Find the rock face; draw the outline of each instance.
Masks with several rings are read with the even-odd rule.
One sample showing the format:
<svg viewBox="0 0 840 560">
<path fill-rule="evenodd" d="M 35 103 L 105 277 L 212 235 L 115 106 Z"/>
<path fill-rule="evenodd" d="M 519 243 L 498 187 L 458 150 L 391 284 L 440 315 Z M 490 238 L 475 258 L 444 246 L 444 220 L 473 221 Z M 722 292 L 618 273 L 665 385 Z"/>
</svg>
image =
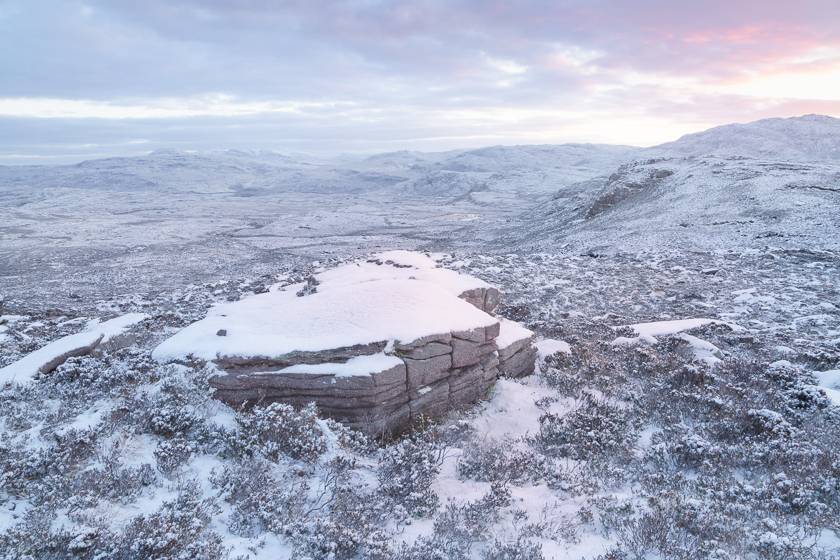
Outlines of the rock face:
<svg viewBox="0 0 840 560">
<path fill-rule="evenodd" d="M 515 323 L 492 315 L 501 300 L 499 290 L 480 281 L 440 268 L 429 258 L 415 253 L 393 252 L 318 274 L 316 290 L 301 296 L 298 285 L 227 305 L 165 342 L 155 352 L 157 358 L 167 360 L 189 355 L 207 358 L 217 366 L 221 374 L 209 380 L 217 398 L 235 407 L 282 402 L 298 406 L 314 401 L 322 414 L 374 436 L 401 431 L 423 417 L 437 417 L 472 404 L 486 396 L 500 374 L 516 377 L 533 373 L 536 351 L 532 344 L 534 334 Z M 307 322 L 305 339 L 295 332 L 296 317 Z M 282 316 L 271 322 L 264 317 L 275 308 Z M 249 323 L 259 316 L 261 329 L 248 331 Z M 227 334 L 222 338 L 215 334 L 222 328 Z M 240 335 L 243 331 L 255 340 Z"/>
<path fill-rule="evenodd" d="M 322 414 L 372 435 L 378 435 L 403 430 L 422 417 L 439 417 L 450 411 L 474 404 L 486 395 L 500 374 L 500 355 L 495 341 L 499 331 L 499 322 L 490 326 L 429 336 L 406 343 L 395 344 L 391 356 L 395 361 L 385 363 L 384 369 L 369 372 L 365 375 L 346 374 L 347 365 L 353 366 L 353 359 L 343 362 L 332 362 L 338 354 L 351 355 L 337 350 L 316 354 L 299 354 L 300 363 L 289 365 L 291 357 L 285 356 L 277 360 L 263 360 L 259 363 L 221 359 L 215 362 L 226 373 L 209 380 L 216 397 L 232 406 L 264 404 L 280 402 L 301 406 L 314 401 Z M 531 354 L 530 371 L 526 365 L 517 366 L 515 377 L 532 372 L 535 354 Z M 529 350 L 523 345 L 513 356 L 524 357 Z M 319 354 L 326 359 L 321 362 L 314 361 Z M 361 358 L 381 354 L 354 355 Z M 374 351 L 379 345 L 369 348 Z"/>
<path fill-rule="evenodd" d="M 537 355 L 537 349 L 534 345 L 535 337 L 533 332 L 510 320 L 501 319 L 500 327 L 500 333 L 497 339 L 500 373 L 507 377 L 515 378 L 530 375 L 534 372 Z"/>
</svg>

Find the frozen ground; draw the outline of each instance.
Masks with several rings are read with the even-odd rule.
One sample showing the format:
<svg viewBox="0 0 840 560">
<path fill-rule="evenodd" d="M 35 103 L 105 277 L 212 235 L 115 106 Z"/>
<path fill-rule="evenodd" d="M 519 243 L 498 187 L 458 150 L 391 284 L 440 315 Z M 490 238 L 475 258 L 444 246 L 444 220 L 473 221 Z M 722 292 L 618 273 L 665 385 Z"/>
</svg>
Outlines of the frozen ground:
<svg viewBox="0 0 840 560">
<path fill-rule="evenodd" d="M 840 264 L 836 120 L 808 117 L 719 129 L 652 150 L 577 146 L 502 148 L 443 154 L 392 153 L 364 160 L 312 161 L 261 153 L 165 154 L 57 168 L 0 168 L 0 257 L 0 369 L 69 336 L 88 336 L 116 316 L 144 317 L 91 356 L 72 358 L 52 373 L 0 388 L 0 558 L 263 558 L 455 560 L 749 558 L 829 560 L 840 557 L 840 380 Z M 506 295 L 501 313 L 537 332 L 541 373 L 523 382 L 501 380 L 485 404 L 395 441 L 369 443 L 304 409 L 233 410 L 209 398 L 204 362 L 163 366 L 150 357 L 153 348 L 218 305 L 280 285 L 294 285 L 333 261 L 374 250 L 420 247 L 444 250 L 443 264 L 499 286 Z"/>
<path fill-rule="evenodd" d="M 75 358 L 32 384 L 0 391 L 2 478 L 0 502 L 0 548 L 26 552 L 33 558 L 58 557 L 71 548 L 77 557 L 174 558 L 199 553 L 211 558 L 455 558 L 728 558 L 831 559 L 840 553 L 840 441 L 840 408 L 834 402 L 840 365 L 840 253 L 778 250 L 769 252 L 616 255 L 603 257 L 520 254 L 446 256 L 447 265 L 500 285 L 507 293 L 503 313 L 524 322 L 542 338 L 541 373 L 523 382 L 500 381 L 488 403 L 408 439 L 371 445 L 314 416 L 275 408 L 260 414 L 232 410 L 208 397 L 205 365 L 163 366 L 151 359 L 151 349 L 182 326 L 203 316 L 212 305 L 264 290 L 266 278 L 189 286 L 160 294 L 103 301 L 89 311 L 100 317 L 131 312 L 149 315 L 122 340 L 90 357 Z M 87 328 L 91 314 L 33 311 L 4 317 L 4 365 L 42 346 L 46 341 Z M 306 268 L 272 280 L 291 284 L 310 272 Z"/>
</svg>

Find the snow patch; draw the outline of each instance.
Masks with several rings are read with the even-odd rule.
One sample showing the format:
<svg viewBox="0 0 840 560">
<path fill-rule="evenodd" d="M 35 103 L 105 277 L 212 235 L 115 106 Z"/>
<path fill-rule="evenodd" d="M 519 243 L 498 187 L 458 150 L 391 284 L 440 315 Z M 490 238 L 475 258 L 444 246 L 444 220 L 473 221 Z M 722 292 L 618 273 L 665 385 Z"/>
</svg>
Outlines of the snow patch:
<svg viewBox="0 0 840 560">
<path fill-rule="evenodd" d="M 558 353 L 571 354 L 571 348 L 568 342 L 555 339 L 546 338 L 537 340 L 535 344 L 538 354 L 538 358 L 542 360 L 549 356 Z"/>
<path fill-rule="evenodd" d="M 526 328 L 519 323 L 511 320 L 499 317 L 498 319 L 500 323 L 500 332 L 496 340 L 497 348 L 506 348 L 517 342 L 528 339 L 534 336 L 534 332 Z"/>
<path fill-rule="evenodd" d="M 726 325 L 734 331 L 743 331 L 743 328 L 732 323 L 714 319 L 704 318 L 688 318 L 690 319 L 670 320 L 626 325 L 636 333 L 637 337 L 619 337 L 614 340 L 612 344 L 633 345 L 641 343 L 653 344 L 657 344 L 656 336 L 666 336 L 673 335 L 701 327 L 710 324 L 719 324 Z"/>
<path fill-rule="evenodd" d="M 814 372 L 815 377 L 817 378 L 818 384 L 825 392 L 834 405 L 840 406 L 840 369 L 836 370 L 830 370 L 819 372 Z"/>
<path fill-rule="evenodd" d="M 52 342 L 0 370 L 0 386 L 11 383 L 23 384 L 31 381 L 37 374 L 41 367 L 68 352 L 94 343 L 102 336 L 101 342 L 106 342 L 110 339 L 122 333 L 131 326 L 145 319 L 147 315 L 139 313 L 130 313 L 102 323 L 96 322 L 89 323 L 85 330 L 73 335 L 66 336 Z"/>
<path fill-rule="evenodd" d="M 357 356 L 350 359 L 346 362 L 341 363 L 302 364 L 290 366 L 273 373 L 325 374 L 333 374 L 339 377 L 350 376 L 365 376 L 384 371 L 403 364 L 403 361 L 395 356 L 388 355 L 383 352 L 377 354 Z"/>
</svg>

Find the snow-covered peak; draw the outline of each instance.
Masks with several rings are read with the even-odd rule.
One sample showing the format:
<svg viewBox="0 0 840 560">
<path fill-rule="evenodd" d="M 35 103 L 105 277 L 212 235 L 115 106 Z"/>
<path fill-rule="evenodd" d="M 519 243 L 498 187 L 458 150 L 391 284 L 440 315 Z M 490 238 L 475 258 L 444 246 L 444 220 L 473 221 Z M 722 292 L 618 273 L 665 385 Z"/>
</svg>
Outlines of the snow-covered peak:
<svg viewBox="0 0 840 560">
<path fill-rule="evenodd" d="M 778 161 L 840 161 L 840 120 L 829 116 L 813 114 L 790 118 L 769 118 L 745 124 L 732 124 L 716 127 L 702 132 L 686 135 L 675 141 L 652 148 L 654 152 L 665 154 L 685 156 L 703 156 L 707 155 L 738 156 L 751 158 L 772 159 Z"/>
</svg>

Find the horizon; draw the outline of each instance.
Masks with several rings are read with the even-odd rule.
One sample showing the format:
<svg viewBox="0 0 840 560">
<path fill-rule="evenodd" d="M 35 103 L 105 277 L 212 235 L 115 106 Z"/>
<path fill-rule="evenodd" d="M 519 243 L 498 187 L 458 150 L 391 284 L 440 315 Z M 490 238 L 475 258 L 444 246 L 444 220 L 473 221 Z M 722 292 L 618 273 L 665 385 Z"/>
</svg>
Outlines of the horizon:
<svg viewBox="0 0 840 560">
<path fill-rule="evenodd" d="M 811 113 L 786 117 L 770 117 L 755 121 L 726 123 L 706 129 L 691 132 L 658 144 L 644 146 L 640 145 L 581 142 L 544 143 L 538 144 L 512 143 L 500 143 L 442 150 L 397 149 L 384 151 L 348 151 L 325 153 L 294 151 L 281 151 L 257 146 L 217 147 L 203 150 L 190 148 L 166 147 L 128 153 L 114 153 L 90 154 L 91 157 L 75 158 L 71 155 L 63 155 L 52 158 L 43 158 L 36 156 L 31 158 L 21 157 L 16 161 L 15 156 L 9 156 L 10 162 L 5 162 L 0 159 L 0 167 L 47 166 L 62 166 L 116 158 L 135 158 L 152 156 L 157 153 L 172 153 L 198 155 L 207 155 L 236 152 L 247 152 L 304 158 L 321 159 L 326 162 L 348 159 L 363 159 L 376 156 L 406 152 L 410 153 L 429 154 L 457 153 L 498 147 L 513 148 L 519 147 L 583 145 L 602 146 L 643 150 L 656 147 L 678 141 L 685 137 L 703 133 L 714 129 L 732 125 L 746 125 L 769 120 L 789 120 L 810 117 L 839 118 L 834 116 Z"/>
<path fill-rule="evenodd" d="M 160 149 L 189 150 L 255 149 L 326 156 L 412 151 L 437 152 L 493 146 L 582 143 L 650 147 L 720 125 L 808 114 L 840 115 L 840 30 L 831 23 L 840 19 L 840 4 L 813 0 L 795 6 L 779 1 L 676 6 L 657 0 L 629 4 L 618 0 L 547 2 L 427 2 L 416 4 L 350 1 L 318 5 L 195 0 L 135 2 L 9 0 L 0 3 L 0 59 L 6 80 L 0 85 L 0 164 L 70 163 L 106 157 L 144 155 Z"/>
</svg>

